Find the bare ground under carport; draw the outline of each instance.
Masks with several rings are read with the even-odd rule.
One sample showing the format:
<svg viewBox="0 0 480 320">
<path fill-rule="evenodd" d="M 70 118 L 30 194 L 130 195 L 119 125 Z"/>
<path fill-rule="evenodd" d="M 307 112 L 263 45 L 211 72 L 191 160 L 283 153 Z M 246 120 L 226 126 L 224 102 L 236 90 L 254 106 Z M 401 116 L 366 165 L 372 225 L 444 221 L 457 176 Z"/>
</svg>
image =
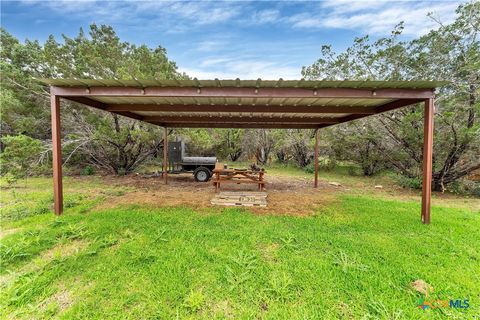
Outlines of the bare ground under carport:
<svg viewBox="0 0 480 320">
<path fill-rule="evenodd" d="M 330 207 L 334 205 L 340 195 L 358 195 L 369 196 L 406 201 L 418 201 L 421 195 L 420 191 L 401 187 L 388 179 L 381 178 L 375 180 L 359 177 L 346 178 L 338 185 L 331 185 L 334 181 L 320 178 L 318 188 L 313 188 L 313 180 L 309 177 L 272 174 L 267 174 L 267 183 L 266 188 L 268 205 L 264 208 L 260 207 L 248 207 L 249 210 L 256 214 L 272 214 L 305 216 L 318 212 L 323 207 Z M 214 188 L 211 182 L 203 183 L 195 182 L 190 174 L 169 175 L 169 184 L 165 185 L 161 177 L 146 176 L 137 174 L 133 174 L 125 176 L 114 176 L 110 175 L 100 177 L 102 183 L 116 187 L 129 190 L 117 196 L 111 201 L 104 201 L 96 209 L 104 209 L 132 205 L 145 205 L 154 207 L 171 206 L 186 206 L 200 211 L 206 209 L 210 211 L 224 207 L 211 205 L 210 201 L 215 195 Z M 435 192 L 432 200 L 434 205 L 449 207 L 461 207 L 480 211 L 480 201 L 472 197 L 463 197 L 448 193 L 443 194 Z M 246 190 L 257 191 L 253 185 L 234 185 L 230 184 L 222 187 L 222 191 Z M 73 179 L 91 179 L 87 177 L 76 177 Z M 383 184 L 381 189 L 375 187 L 379 183 Z"/>
<path fill-rule="evenodd" d="M 203 183 L 195 182 L 190 174 L 181 174 L 177 175 L 169 175 L 169 182 L 166 186 L 160 177 L 147 177 L 139 175 L 131 175 L 122 177 L 110 176 L 101 177 L 104 183 L 132 188 L 135 190 L 117 198 L 112 202 L 105 201 L 99 208 L 109 208 L 121 205 L 129 205 L 134 204 L 156 206 L 187 206 L 197 209 L 217 207 L 211 204 L 210 200 L 215 196 L 214 188 L 211 182 Z M 336 186 L 320 181 L 317 189 L 312 188 L 312 180 L 297 177 L 269 176 L 267 181 L 266 190 L 268 195 L 267 200 L 268 205 L 264 208 L 256 207 L 248 207 L 252 212 L 259 214 L 281 214 L 306 215 L 313 214 L 315 210 L 324 205 L 330 205 L 335 199 L 338 192 L 343 192 L 346 188 L 342 186 Z M 241 191 L 246 190 L 257 191 L 254 186 L 242 184 L 238 185 L 230 184 L 222 188 L 223 191 Z"/>
</svg>

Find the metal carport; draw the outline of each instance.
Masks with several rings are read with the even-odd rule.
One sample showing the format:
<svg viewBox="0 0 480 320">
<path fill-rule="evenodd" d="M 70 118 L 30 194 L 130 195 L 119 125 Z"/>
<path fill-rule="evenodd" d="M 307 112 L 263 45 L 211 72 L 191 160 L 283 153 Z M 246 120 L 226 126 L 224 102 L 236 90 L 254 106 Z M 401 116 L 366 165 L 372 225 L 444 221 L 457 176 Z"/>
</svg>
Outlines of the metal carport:
<svg viewBox="0 0 480 320">
<path fill-rule="evenodd" d="M 430 224 L 430 212 L 432 165 L 433 125 L 435 88 L 445 83 L 432 81 L 351 81 L 265 80 L 196 80 L 128 80 L 94 79 L 41 79 L 43 83 L 50 85 L 52 125 L 54 193 L 55 213 L 60 215 L 63 211 L 62 170 L 60 119 L 60 97 L 92 107 L 164 127 L 165 137 L 168 127 L 199 128 L 308 128 L 318 129 L 341 123 L 392 110 L 416 103 L 424 103 L 424 132 L 422 200 L 421 219 L 423 223 Z M 318 135 L 316 135 L 315 154 L 315 188 L 318 180 Z M 164 159 L 168 148 L 164 148 Z"/>
</svg>

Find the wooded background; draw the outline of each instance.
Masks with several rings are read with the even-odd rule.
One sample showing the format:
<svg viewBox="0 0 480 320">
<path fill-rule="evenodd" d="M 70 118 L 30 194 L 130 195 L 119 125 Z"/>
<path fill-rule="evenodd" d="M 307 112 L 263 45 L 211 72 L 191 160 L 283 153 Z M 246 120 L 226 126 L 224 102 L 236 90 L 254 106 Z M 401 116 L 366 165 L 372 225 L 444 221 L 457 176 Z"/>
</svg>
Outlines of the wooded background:
<svg viewBox="0 0 480 320">
<path fill-rule="evenodd" d="M 367 36 L 353 39 L 353 44 L 343 52 L 335 52 L 329 44 L 323 46 L 318 60 L 301 69 L 302 77 L 306 79 L 395 80 L 446 80 L 450 83 L 438 90 L 436 100 L 433 170 L 433 189 L 440 191 L 460 191 L 480 195 L 480 186 L 471 175 L 480 168 L 480 131 L 479 120 L 480 46 L 478 37 L 480 24 L 480 2 L 474 1 L 458 6 L 454 23 L 444 24 L 431 16 L 438 24 L 437 28 L 414 40 L 402 41 L 403 24 L 399 23 L 389 36 L 373 41 Z M 0 67 L 1 75 L 0 101 L 1 105 L 1 173 L 9 181 L 32 175 L 49 173 L 51 169 L 51 136 L 49 90 L 33 78 L 185 79 L 190 77 L 177 71 L 177 65 L 168 58 L 166 49 L 160 46 L 153 48 L 143 45 L 139 46 L 120 40 L 111 26 L 92 24 L 86 34 L 82 28 L 74 39 L 64 35 L 60 41 L 51 36 L 44 43 L 34 40 L 19 41 L 5 29 L 1 29 Z M 404 186 L 420 188 L 423 136 L 423 106 L 417 105 L 320 130 L 322 165 L 326 169 L 332 169 L 339 163 L 349 162 L 356 165 L 362 174 L 370 176 L 382 171 L 394 172 Z M 95 172 L 109 172 L 115 174 L 126 174 L 149 162 L 158 162 L 163 148 L 161 128 L 112 114 L 99 111 L 65 101 L 62 105 L 62 136 L 64 164 L 70 173 L 91 174 Z M 313 150 L 313 130 L 203 129 L 171 129 L 169 135 L 183 137 L 189 147 L 188 152 L 193 155 L 214 155 L 229 162 L 240 160 L 254 162 L 263 165 L 273 162 L 296 165 L 308 171 L 312 170 Z"/>
</svg>

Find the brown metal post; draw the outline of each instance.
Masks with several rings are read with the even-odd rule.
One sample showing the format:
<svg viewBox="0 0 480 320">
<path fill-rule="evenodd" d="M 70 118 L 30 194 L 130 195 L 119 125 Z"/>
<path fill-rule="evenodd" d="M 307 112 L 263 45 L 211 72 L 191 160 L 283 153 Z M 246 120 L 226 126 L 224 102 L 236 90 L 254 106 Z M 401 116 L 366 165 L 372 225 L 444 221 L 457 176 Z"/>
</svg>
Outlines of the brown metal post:
<svg viewBox="0 0 480 320">
<path fill-rule="evenodd" d="M 314 180 L 314 188 L 317 188 L 318 186 L 318 158 L 319 152 L 318 141 L 318 130 L 316 130 L 315 133 L 315 139 L 314 164 L 315 175 Z"/>
<path fill-rule="evenodd" d="M 164 183 L 167 184 L 168 182 L 168 172 L 167 174 L 168 168 L 168 142 L 167 138 L 168 134 L 168 130 L 167 127 L 164 127 L 164 153 L 163 166 L 164 176 L 163 174 L 164 179 Z"/>
<path fill-rule="evenodd" d="M 54 211 L 56 215 L 61 215 L 63 212 L 63 196 L 62 173 L 62 161 L 61 138 L 60 108 L 60 100 L 58 96 L 51 94 L 51 115 L 52 137 L 53 166 L 53 174 L 54 196 Z"/>
<path fill-rule="evenodd" d="M 430 98 L 425 100 L 424 111 L 424 136 L 423 159 L 423 174 L 422 197 L 422 204 L 421 219 L 424 224 L 430 224 L 431 191 L 432 185 L 432 163 L 433 145 L 434 105 L 434 99 Z"/>
</svg>

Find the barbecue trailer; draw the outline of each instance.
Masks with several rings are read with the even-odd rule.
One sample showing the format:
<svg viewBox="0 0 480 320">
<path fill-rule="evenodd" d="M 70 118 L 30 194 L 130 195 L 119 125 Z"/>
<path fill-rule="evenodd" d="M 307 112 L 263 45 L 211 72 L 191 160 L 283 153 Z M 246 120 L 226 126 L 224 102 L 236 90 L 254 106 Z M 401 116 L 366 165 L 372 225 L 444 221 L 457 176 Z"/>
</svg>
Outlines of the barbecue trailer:
<svg viewBox="0 0 480 320">
<path fill-rule="evenodd" d="M 168 168 L 167 172 L 173 174 L 192 172 L 196 182 L 208 182 L 212 176 L 215 165 L 217 161 L 217 157 L 191 157 L 185 156 L 185 145 L 183 141 L 168 142 Z"/>
</svg>

